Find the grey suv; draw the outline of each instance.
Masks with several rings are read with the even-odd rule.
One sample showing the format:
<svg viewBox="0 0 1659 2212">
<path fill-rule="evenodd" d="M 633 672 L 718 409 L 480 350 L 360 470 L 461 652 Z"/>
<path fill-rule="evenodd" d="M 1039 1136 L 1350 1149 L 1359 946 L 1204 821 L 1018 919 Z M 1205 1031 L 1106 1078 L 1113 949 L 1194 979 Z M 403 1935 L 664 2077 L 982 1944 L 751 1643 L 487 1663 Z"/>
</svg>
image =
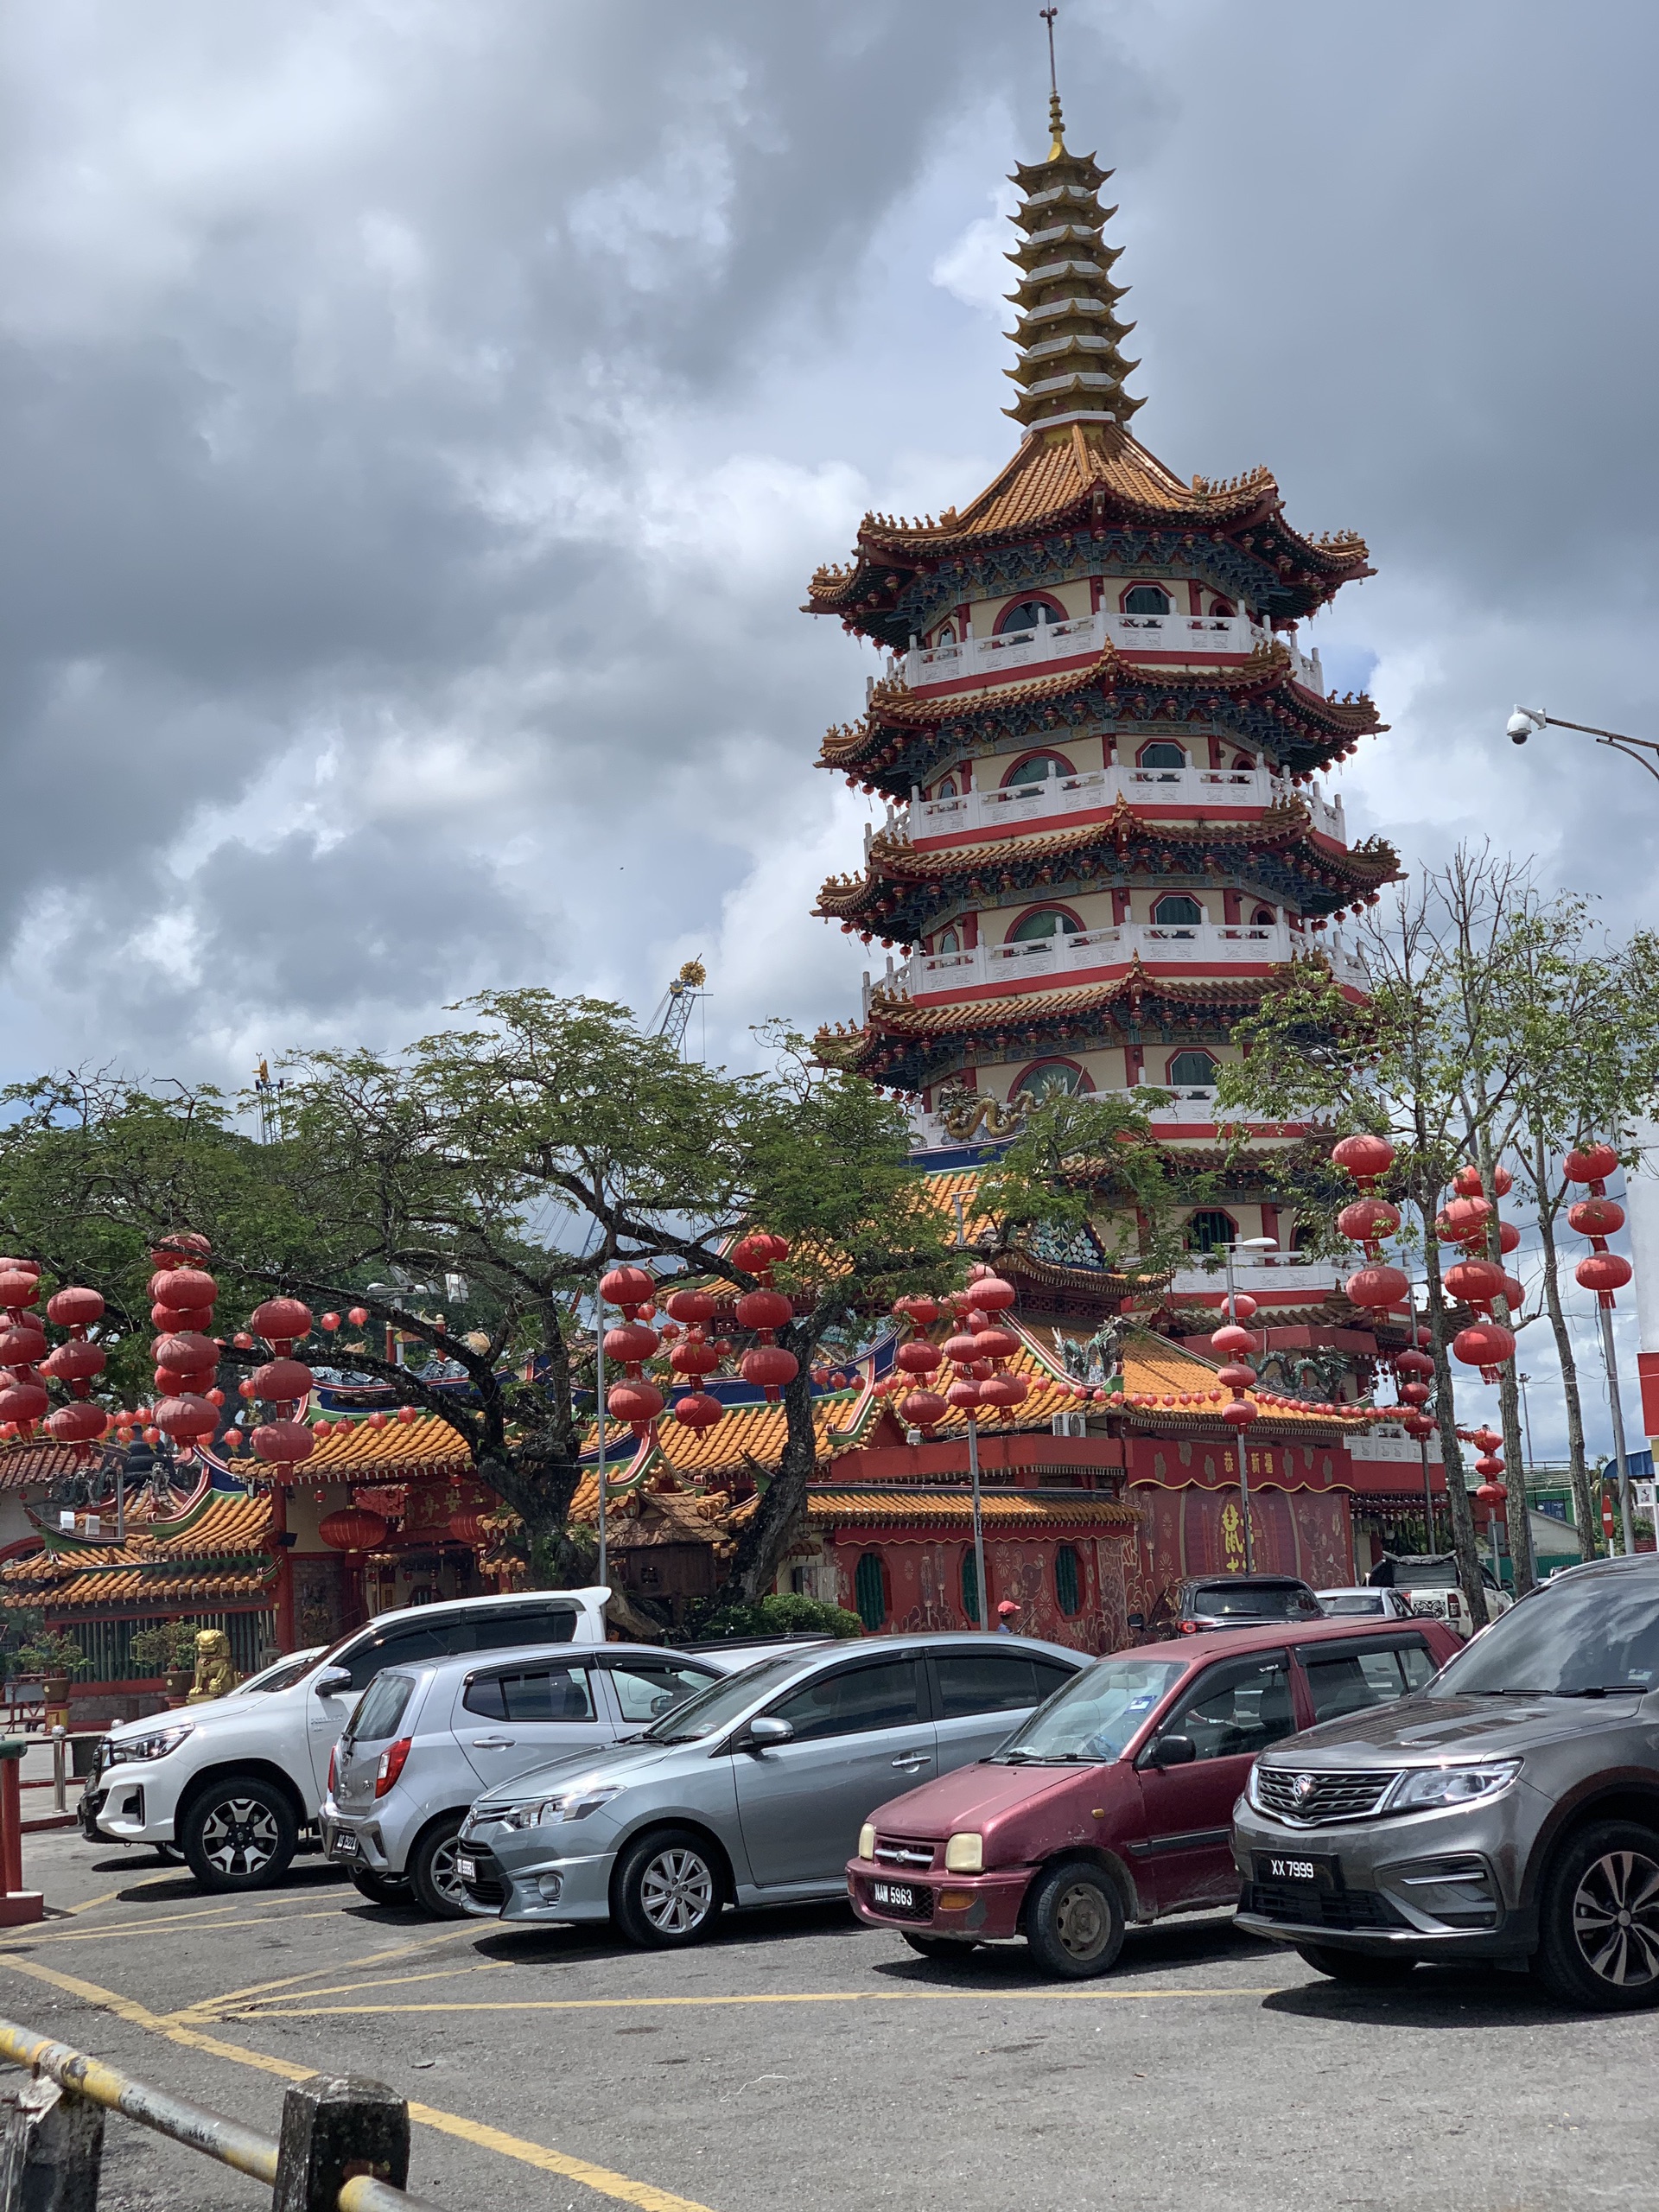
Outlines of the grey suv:
<svg viewBox="0 0 1659 2212">
<path fill-rule="evenodd" d="M 1420 1690 L 1392 1705 L 1326 1723 L 1274 1746 L 1255 1763 L 1235 1814 L 1234 1856 L 1243 1885 L 1237 1923 L 1250 1933 L 1293 1945 L 1318 1970 L 1347 1981 L 1390 1981 L 1426 1961 L 1483 1960 L 1531 1971 L 1553 1996 L 1579 2006 L 1611 2011 L 1659 2003 L 1659 1557 L 1649 1554 L 1593 1562 L 1560 1575 L 1518 1602 Z"/>
</svg>

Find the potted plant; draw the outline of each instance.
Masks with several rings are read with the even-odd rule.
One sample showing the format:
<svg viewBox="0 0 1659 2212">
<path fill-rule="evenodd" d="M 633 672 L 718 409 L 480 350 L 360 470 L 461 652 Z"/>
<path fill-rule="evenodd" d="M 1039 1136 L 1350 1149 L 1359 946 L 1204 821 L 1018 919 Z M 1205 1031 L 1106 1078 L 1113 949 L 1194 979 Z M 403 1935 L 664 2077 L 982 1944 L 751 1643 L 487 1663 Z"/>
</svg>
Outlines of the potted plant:
<svg viewBox="0 0 1659 2212">
<path fill-rule="evenodd" d="M 134 1634 L 130 1646 L 132 1660 L 145 1675 L 162 1675 L 169 1708 L 184 1704 L 194 1679 L 197 1623 L 182 1620 L 154 1623 Z"/>
<path fill-rule="evenodd" d="M 91 1662 L 74 1637 L 64 1630 L 43 1629 L 19 1648 L 16 1657 L 19 1675 L 42 1679 L 47 1727 L 53 1726 L 54 1714 L 67 1723 L 71 1678 L 90 1672 Z"/>
</svg>

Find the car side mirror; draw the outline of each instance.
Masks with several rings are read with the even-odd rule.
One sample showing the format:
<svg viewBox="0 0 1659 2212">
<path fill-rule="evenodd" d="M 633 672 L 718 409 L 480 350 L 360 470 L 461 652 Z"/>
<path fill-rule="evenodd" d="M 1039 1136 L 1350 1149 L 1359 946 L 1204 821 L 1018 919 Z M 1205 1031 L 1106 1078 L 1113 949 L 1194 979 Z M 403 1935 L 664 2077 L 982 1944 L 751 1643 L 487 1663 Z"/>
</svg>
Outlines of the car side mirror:
<svg viewBox="0 0 1659 2212">
<path fill-rule="evenodd" d="M 1127 1625 L 1129 1630 L 1138 1631 L 1144 1630 L 1146 1624 L 1146 1618 L 1143 1613 L 1135 1612 L 1128 1616 Z"/>
<path fill-rule="evenodd" d="M 757 1718 L 750 1723 L 746 1738 L 746 1747 L 762 1749 L 791 1741 L 796 1735 L 791 1723 L 775 1716 L 764 1715 Z"/>
<path fill-rule="evenodd" d="M 1197 1758 L 1196 1746 L 1191 1738 L 1178 1734 L 1166 1734 L 1156 1738 L 1145 1753 L 1141 1763 L 1145 1766 L 1161 1769 L 1192 1763 Z"/>
<path fill-rule="evenodd" d="M 352 1687 L 352 1676 L 349 1669 L 342 1668 L 330 1668 L 323 1670 L 318 1676 L 315 1685 L 315 1694 L 320 1696 L 333 1696 L 348 1689 Z"/>
</svg>

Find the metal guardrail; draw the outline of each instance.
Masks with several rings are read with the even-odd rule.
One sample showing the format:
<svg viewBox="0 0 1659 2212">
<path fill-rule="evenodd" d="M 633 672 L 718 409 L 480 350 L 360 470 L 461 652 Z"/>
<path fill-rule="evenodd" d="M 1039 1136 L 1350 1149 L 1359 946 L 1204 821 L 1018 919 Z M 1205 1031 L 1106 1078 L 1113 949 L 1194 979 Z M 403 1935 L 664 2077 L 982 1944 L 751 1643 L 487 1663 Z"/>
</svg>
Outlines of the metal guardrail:
<svg viewBox="0 0 1659 2212">
<path fill-rule="evenodd" d="M 0 2057 L 29 2071 L 34 2080 L 0 2095 L 0 2212 L 93 2212 L 101 2164 L 104 2111 L 113 2112 L 271 2187 L 273 2212 L 435 2212 L 428 2202 L 405 2193 L 410 2129 L 407 2104 L 385 2086 L 360 2077 L 315 2075 L 289 2087 L 284 2099 L 280 2139 L 276 2141 L 229 2118 L 124 2074 L 99 2060 L 0 2018 Z"/>
</svg>

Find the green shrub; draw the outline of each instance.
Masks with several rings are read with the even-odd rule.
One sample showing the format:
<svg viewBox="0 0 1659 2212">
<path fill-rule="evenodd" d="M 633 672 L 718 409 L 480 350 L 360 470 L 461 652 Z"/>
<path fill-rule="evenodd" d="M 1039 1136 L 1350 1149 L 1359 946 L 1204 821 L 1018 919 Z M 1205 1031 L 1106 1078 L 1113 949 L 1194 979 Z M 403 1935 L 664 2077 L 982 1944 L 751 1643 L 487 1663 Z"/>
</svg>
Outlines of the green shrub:
<svg viewBox="0 0 1659 2212">
<path fill-rule="evenodd" d="M 89 1672 L 92 1662 L 73 1636 L 63 1630 L 42 1630 L 20 1647 L 14 1657 L 18 1675 L 43 1677 L 73 1676 Z"/>
<path fill-rule="evenodd" d="M 154 1675 L 172 1671 L 194 1670 L 195 1661 L 195 1642 L 200 1624 L 193 1620 L 152 1624 L 134 1634 L 131 1642 L 131 1657 L 143 1674 Z"/>
<path fill-rule="evenodd" d="M 797 1593 L 771 1593 L 751 1604 L 727 1606 L 699 1628 L 700 1639 L 777 1637 L 790 1635 L 811 1635 L 848 1638 L 861 1636 L 864 1628 L 857 1614 L 829 1603 Z"/>
</svg>

